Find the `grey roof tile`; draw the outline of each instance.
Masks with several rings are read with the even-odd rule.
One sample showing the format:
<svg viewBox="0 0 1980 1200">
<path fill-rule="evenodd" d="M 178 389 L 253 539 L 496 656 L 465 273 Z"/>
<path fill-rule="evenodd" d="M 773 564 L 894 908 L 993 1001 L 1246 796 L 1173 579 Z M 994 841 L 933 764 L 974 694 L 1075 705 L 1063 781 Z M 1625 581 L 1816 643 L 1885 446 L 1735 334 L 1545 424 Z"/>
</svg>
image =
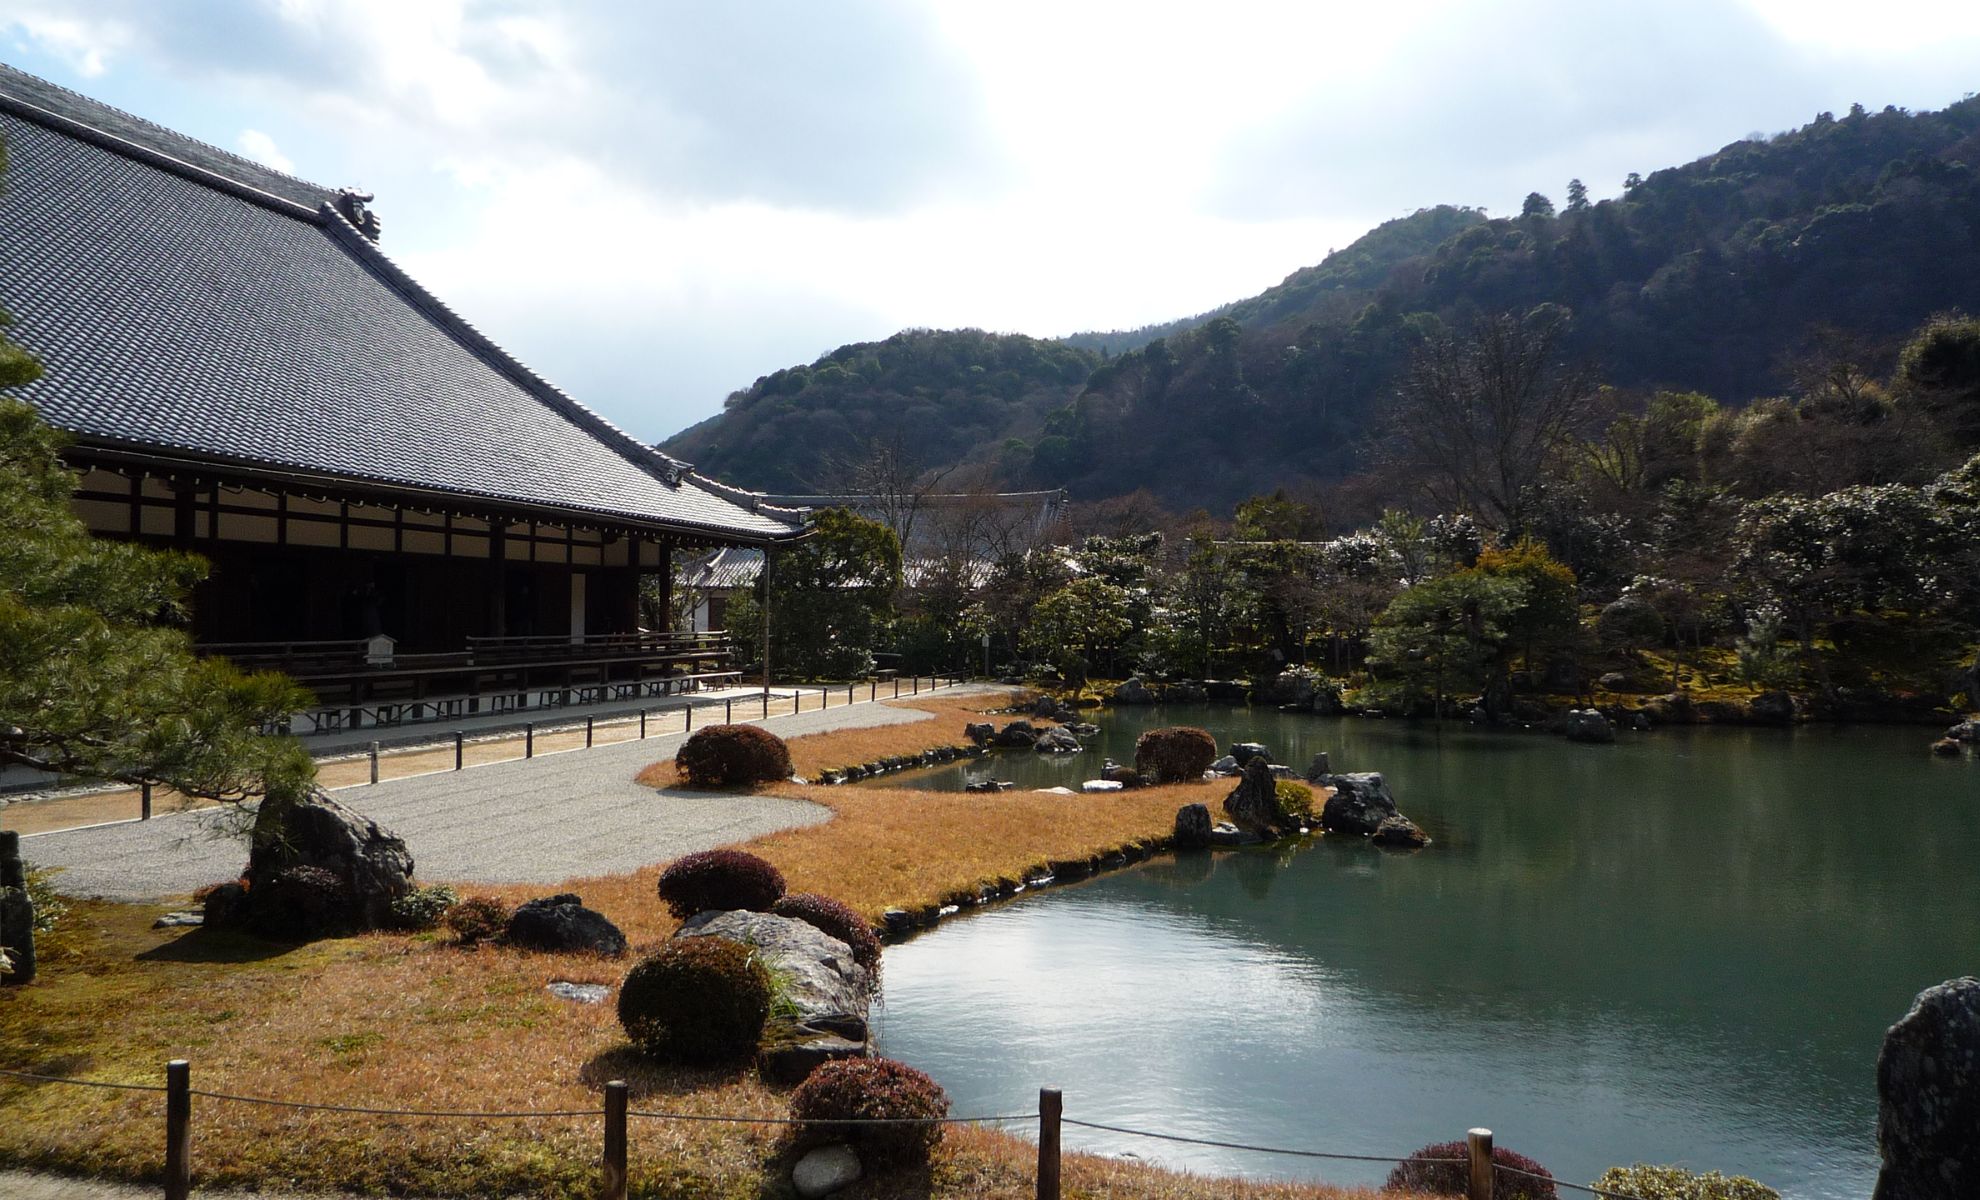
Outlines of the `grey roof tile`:
<svg viewBox="0 0 1980 1200">
<path fill-rule="evenodd" d="M 313 474 L 429 489 L 748 540 L 791 536 L 799 516 L 706 478 L 632 438 L 542 380 L 435 299 L 336 212 L 326 191 L 0 67 L 0 132 L 8 146 L 9 171 L 0 195 L 0 305 L 14 315 L 11 335 L 42 358 L 47 374 L 23 393 L 52 423 L 90 441 L 130 442 Z"/>
</svg>

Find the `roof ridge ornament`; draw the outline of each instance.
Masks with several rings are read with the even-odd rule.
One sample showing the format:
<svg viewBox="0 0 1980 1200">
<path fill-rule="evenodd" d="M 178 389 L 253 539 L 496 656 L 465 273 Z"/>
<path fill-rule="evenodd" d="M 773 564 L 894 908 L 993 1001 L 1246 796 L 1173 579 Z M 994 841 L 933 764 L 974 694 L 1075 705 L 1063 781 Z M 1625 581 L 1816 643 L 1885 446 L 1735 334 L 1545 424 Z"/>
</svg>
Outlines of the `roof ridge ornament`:
<svg viewBox="0 0 1980 1200">
<path fill-rule="evenodd" d="M 350 187 L 343 187 L 338 190 L 335 206 L 340 214 L 373 243 L 379 242 L 382 223 L 377 214 L 367 207 L 376 198 L 373 193 Z"/>
</svg>

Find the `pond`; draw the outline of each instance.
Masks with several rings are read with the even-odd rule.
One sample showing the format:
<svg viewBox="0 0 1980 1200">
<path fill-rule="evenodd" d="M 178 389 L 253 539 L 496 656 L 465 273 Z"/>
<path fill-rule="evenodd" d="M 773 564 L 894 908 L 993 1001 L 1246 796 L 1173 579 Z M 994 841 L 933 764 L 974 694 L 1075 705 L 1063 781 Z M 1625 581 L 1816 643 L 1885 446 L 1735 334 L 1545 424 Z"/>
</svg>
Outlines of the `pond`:
<svg viewBox="0 0 1980 1200">
<path fill-rule="evenodd" d="M 1030 788 L 1094 777 L 1102 753 L 1128 762 L 1139 730 L 1163 724 L 1201 724 L 1221 741 L 1260 740 L 1295 767 L 1323 748 L 1337 770 L 1380 770 L 1435 845 L 1411 856 L 1324 838 L 1300 846 L 1179 855 L 969 914 L 887 951 L 881 1050 L 930 1071 L 950 1092 L 957 1114 L 1029 1111 L 1041 1086 L 1062 1087 L 1069 1118 L 1218 1140 L 1351 1153 L 1403 1153 L 1482 1124 L 1568 1181 L 1587 1183 L 1608 1166 L 1648 1160 L 1751 1175 L 1795 1198 L 1866 1197 L 1875 1178 L 1875 1062 L 1882 1035 L 1925 986 L 1980 970 L 1980 763 L 1927 756 L 1935 731 L 1917 728 L 1693 729 L 1622 735 L 1618 746 L 1579 746 L 1549 737 L 1194 706 L 1100 714 L 1105 732 L 1070 762 L 1018 751 L 896 779 L 901 786 L 960 786 L 965 775 L 1009 777 Z M 1069 1127 L 1066 1145 L 1210 1172 L 1378 1184 L 1387 1168 L 1195 1147 Z"/>
</svg>

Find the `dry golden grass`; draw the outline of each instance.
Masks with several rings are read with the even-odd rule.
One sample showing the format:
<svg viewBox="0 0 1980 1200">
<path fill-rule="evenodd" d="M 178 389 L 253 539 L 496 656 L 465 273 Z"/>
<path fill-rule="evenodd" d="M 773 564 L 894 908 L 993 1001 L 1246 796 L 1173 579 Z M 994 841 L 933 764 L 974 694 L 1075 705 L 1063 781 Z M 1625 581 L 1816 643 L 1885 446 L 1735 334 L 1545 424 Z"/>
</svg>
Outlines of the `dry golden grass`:
<svg viewBox="0 0 1980 1200">
<path fill-rule="evenodd" d="M 776 1117 L 785 1114 L 786 1094 L 743 1072 L 688 1071 L 645 1064 L 630 1053 L 609 1006 L 584 1007 L 555 999 L 543 989 L 552 979 L 616 983 L 626 965 L 589 957 L 450 948 L 436 935 L 375 935 L 290 948 L 219 932 L 150 929 L 153 907 L 82 903 L 33 987 L 0 991 L 0 1067 L 99 1080 L 158 1083 L 166 1058 L 190 1058 L 195 1089 L 368 1107 L 488 1111 L 597 1110 L 601 1082 L 622 1076 L 634 1084 L 635 1110 Z M 1177 804 L 1216 793 L 1200 784 L 1105 796 L 968 796 L 870 788 L 780 788 L 832 806 L 834 821 L 747 844 L 780 866 L 793 888 L 838 895 L 867 913 L 939 902 L 1054 859 L 1075 858 L 1166 832 Z M 430 1196 L 587 1196 L 594 1190 L 600 1120 L 476 1121 L 315 1113 L 196 1099 L 194 1159 L 199 1184 Z M 162 1169 L 162 1098 L 156 1094 L 38 1086 L 0 1079 L 0 1163 L 135 1180 L 155 1180 Z M 788 1158 L 775 1128 L 636 1120 L 630 1141 L 635 1196 L 742 1197 L 778 1194 Z M 1035 1149 L 1007 1133 L 953 1129 L 931 1169 L 867 1182 L 859 1194 L 880 1197 L 1029 1197 Z M 1208 1181 L 1124 1161 L 1068 1156 L 1068 1195 L 1156 1200 L 1205 1195 L 1326 1199 L 1363 1194 L 1352 1190 Z M 931 699 L 932 721 L 796 740 L 792 750 L 812 770 L 958 740 L 968 703 Z M 637 948 L 660 942 L 675 925 L 654 896 L 657 868 L 566 884 L 619 923 Z M 551 888 L 484 889 L 517 900 Z"/>
</svg>

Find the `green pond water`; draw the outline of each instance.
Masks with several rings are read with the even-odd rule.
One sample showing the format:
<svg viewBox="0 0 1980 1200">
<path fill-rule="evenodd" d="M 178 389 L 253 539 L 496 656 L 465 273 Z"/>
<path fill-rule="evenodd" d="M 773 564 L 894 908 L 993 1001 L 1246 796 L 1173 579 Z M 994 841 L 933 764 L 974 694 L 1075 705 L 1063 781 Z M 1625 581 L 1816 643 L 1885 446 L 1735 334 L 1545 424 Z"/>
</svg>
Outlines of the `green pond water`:
<svg viewBox="0 0 1980 1200">
<path fill-rule="evenodd" d="M 1324 748 L 1335 770 L 1379 770 L 1435 845 L 1410 856 L 1343 841 L 1178 856 L 974 911 L 887 951 L 877 1029 L 881 1051 L 926 1069 L 948 1089 L 957 1115 L 1030 1111 L 1040 1086 L 1063 1088 L 1068 1118 L 1203 1138 L 1344 1153 L 1400 1154 L 1482 1124 L 1565 1179 L 1586 1184 L 1607 1166 L 1647 1160 L 1751 1175 L 1793 1197 L 1867 1197 L 1875 1176 L 1875 1060 L 1883 1033 L 1925 986 L 1980 970 L 1980 762 L 1927 756 L 1928 729 L 1672 730 L 1622 735 L 1618 746 L 1576 746 L 1552 737 L 1195 706 L 1099 714 L 1105 732 L 1070 760 L 1012 751 L 891 781 L 907 787 L 961 787 L 966 778 L 998 777 L 1037 787 L 1095 777 L 1103 754 L 1128 762 L 1139 730 L 1165 724 L 1203 725 L 1221 741 L 1259 740 L 1296 768 Z M 1211 1149 L 1068 1127 L 1066 1145 L 1220 1174 L 1379 1183 L 1386 1167 Z M 1204 788 L 1213 809 L 1229 785 Z"/>
</svg>

